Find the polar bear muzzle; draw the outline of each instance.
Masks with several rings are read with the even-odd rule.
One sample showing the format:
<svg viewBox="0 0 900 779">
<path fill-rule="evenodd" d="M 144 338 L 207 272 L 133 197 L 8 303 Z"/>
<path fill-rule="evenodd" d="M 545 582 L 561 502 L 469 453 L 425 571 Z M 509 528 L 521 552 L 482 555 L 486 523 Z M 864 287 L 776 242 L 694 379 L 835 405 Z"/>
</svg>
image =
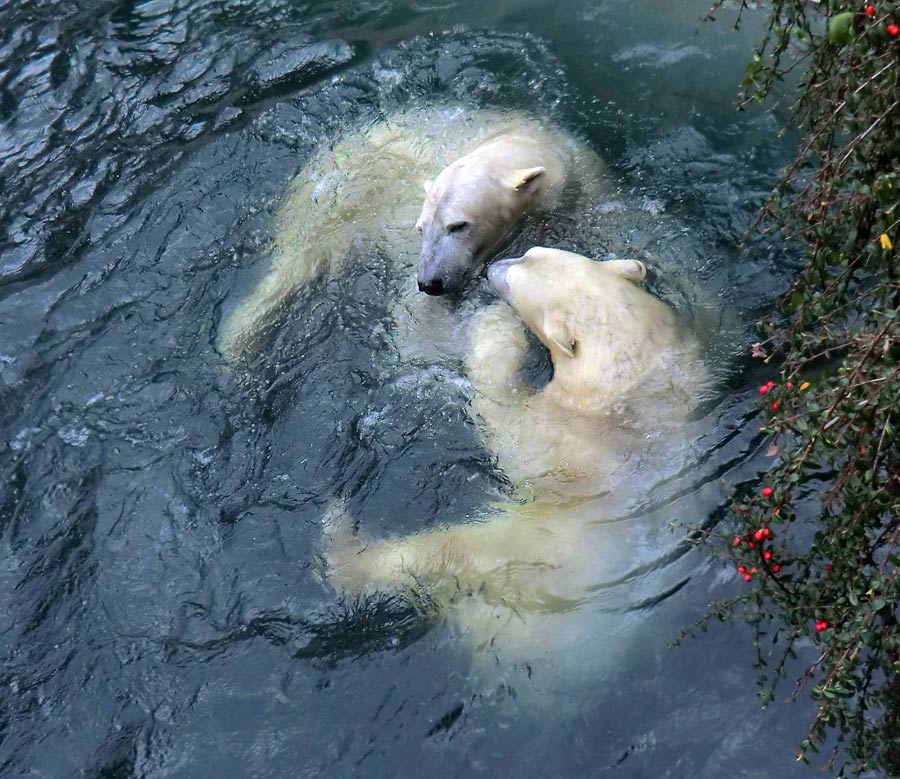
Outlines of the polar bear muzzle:
<svg viewBox="0 0 900 779">
<path fill-rule="evenodd" d="M 510 286 L 507 277 L 507 272 L 511 266 L 522 262 L 523 257 L 515 257 L 497 260 L 491 264 L 488 270 L 488 279 L 494 290 L 500 298 L 510 305 L 513 305 Z"/>
<path fill-rule="evenodd" d="M 468 226 L 452 230 L 432 238 L 425 236 L 417 276 L 417 284 L 420 291 L 430 295 L 441 295 L 459 291 L 464 285 L 478 259 L 472 249 L 469 237 L 463 234 L 467 232 Z"/>
</svg>

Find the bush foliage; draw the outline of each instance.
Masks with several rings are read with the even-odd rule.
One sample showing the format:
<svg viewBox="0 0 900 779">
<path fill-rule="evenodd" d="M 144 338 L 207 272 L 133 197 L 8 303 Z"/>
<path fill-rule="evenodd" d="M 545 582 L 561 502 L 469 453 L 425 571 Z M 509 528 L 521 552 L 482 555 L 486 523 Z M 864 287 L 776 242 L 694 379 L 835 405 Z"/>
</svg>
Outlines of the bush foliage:
<svg viewBox="0 0 900 779">
<path fill-rule="evenodd" d="M 900 2 L 773 0 L 766 5 L 768 29 L 747 70 L 741 102 L 765 101 L 789 71 L 803 69 L 793 116 L 803 135 L 801 148 L 763 212 L 762 225 L 782 231 L 788 241 L 802 241 L 808 262 L 768 320 L 761 324 L 764 340 L 754 346 L 754 354 L 771 368 L 772 380 L 760 388 L 774 463 L 754 494 L 735 495 L 736 535 L 712 537 L 746 582 L 747 592 L 724 606 L 720 614 L 740 612 L 757 628 L 761 689 L 767 699 L 787 673 L 795 646 L 814 643 L 818 657 L 797 682 L 793 695 L 811 694 L 819 706 L 798 759 L 820 749 L 833 728 L 839 748 L 828 761 L 841 775 L 872 769 L 900 775 L 900 547 L 900 369 L 900 279 L 895 247 L 900 235 Z M 750 4 L 739 0 L 738 23 Z"/>
</svg>

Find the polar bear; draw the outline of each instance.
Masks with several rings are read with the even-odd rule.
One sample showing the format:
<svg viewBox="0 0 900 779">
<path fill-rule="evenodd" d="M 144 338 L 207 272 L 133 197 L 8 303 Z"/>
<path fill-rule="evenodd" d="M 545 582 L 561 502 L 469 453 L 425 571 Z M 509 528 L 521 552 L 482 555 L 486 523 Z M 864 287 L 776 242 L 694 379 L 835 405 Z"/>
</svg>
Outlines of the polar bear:
<svg viewBox="0 0 900 779">
<path fill-rule="evenodd" d="M 640 287 L 646 276 L 646 266 L 638 260 L 595 261 L 570 252 L 536 246 L 521 257 L 495 261 L 489 269 L 489 282 L 508 305 L 495 304 L 477 314 L 466 368 L 476 390 L 471 407 L 483 425 L 486 446 L 495 454 L 504 473 L 515 484 L 547 499 L 550 494 L 587 496 L 618 481 L 615 473 L 635 458 L 638 451 L 682 425 L 687 415 L 705 397 L 707 375 L 697 342 L 685 330 L 669 307 Z M 519 317 L 549 350 L 553 366 L 553 379 L 541 390 L 529 390 L 518 374 L 528 344 Z"/>
<path fill-rule="evenodd" d="M 620 583 L 629 567 L 628 525 L 620 521 L 654 484 L 677 473 L 688 448 L 671 444 L 704 393 L 707 376 L 697 345 L 668 307 L 639 286 L 647 273 L 642 262 L 631 260 L 596 262 L 577 254 L 534 247 L 522 257 L 495 261 L 487 272 L 491 284 L 505 301 L 483 310 L 474 323 L 468 369 L 474 392 L 471 411 L 482 422 L 486 442 L 525 502 L 491 507 L 480 520 L 421 532 L 403 538 L 373 539 L 352 531 L 348 518 L 337 507 L 328 518 L 327 576 L 343 592 L 422 592 L 466 634 L 476 650 L 494 656 L 501 646 L 506 661 L 532 663 L 538 655 L 550 662 L 561 641 L 571 650 L 581 641 L 585 606 L 609 582 Z M 529 387 L 519 375 L 527 349 L 525 326 L 550 350 L 554 376 L 544 388 Z"/>
<path fill-rule="evenodd" d="M 567 133 L 521 113 L 449 107 L 411 110 L 384 118 L 317 152 L 295 178 L 291 193 L 277 216 L 278 226 L 269 269 L 252 292 L 221 323 L 217 346 L 228 361 L 237 362 L 252 355 L 297 292 L 318 278 L 334 274 L 351 258 L 370 263 L 380 252 L 391 265 L 390 272 L 413 278 L 417 254 L 421 253 L 419 286 L 432 295 L 457 290 L 527 217 L 559 206 L 567 192 L 586 207 L 597 199 L 605 180 L 600 158 Z M 422 185 L 428 193 L 422 206 Z"/>
</svg>

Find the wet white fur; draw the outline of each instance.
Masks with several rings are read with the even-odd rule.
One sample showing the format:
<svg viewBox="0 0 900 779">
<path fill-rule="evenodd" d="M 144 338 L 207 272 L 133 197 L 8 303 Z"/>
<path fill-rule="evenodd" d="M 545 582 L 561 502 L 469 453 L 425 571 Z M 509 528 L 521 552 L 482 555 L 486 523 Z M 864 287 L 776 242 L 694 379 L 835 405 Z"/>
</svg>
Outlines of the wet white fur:
<svg viewBox="0 0 900 779">
<path fill-rule="evenodd" d="M 352 532 L 349 521 L 337 504 L 328 520 L 329 580 L 345 593 L 416 590 L 427 592 L 489 665 L 499 656 L 506 663 L 561 663 L 560 651 L 583 657 L 577 644 L 597 630 L 584 613 L 601 582 L 619 579 L 633 563 L 629 527 L 620 523 L 609 525 L 652 486 L 649 475 L 676 468 L 673 441 L 683 434 L 685 420 L 704 390 L 707 375 L 692 338 L 682 330 L 669 308 L 639 286 L 644 266 L 636 262 L 597 263 L 563 251 L 534 249 L 506 272 L 514 309 L 502 302 L 481 311 L 474 323 L 468 369 L 474 392 L 472 411 L 483 427 L 485 442 L 528 503 L 492 506 L 479 520 L 377 541 Z M 527 349 L 523 321 L 550 348 L 555 377 L 539 391 L 525 385 L 518 374 Z M 623 630 L 625 619 L 604 621 L 608 632 Z M 614 646 L 604 641 L 604 655 Z"/>
<path fill-rule="evenodd" d="M 602 165 L 597 157 L 562 130 L 544 125 L 525 114 L 457 108 L 412 109 L 384 119 L 348 135 L 332 146 L 324 146 L 306 163 L 293 182 L 289 196 L 280 211 L 268 269 L 254 290 L 220 323 L 217 347 L 229 362 L 251 357 L 297 292 L 316 279 L 342 270 L 348 257 L 368 258 L 377 250 L 390 257 L 396 274 L 409 280 L 403 287 L 412 293 L 421 239 L 414 226 L 419 218 L 433 218 L 429 206 L 448 183 L 455 180 L 456 197 L 450 210 L 473 222 L 489 220 L 506 229 L 533 207 L 552 208 L 565 184 L 573 177 L 584 182 L 587 189 L 601 186 Z M 517 171 L 537 165 L 547 169 L 539 200 L 524 208 L 508 195 Z M 435 181 L 423 211 L 423 185 L 456 160 L 449 172 Z M 418 294 L 407 310 L 426 305 Z"/>
</svg>

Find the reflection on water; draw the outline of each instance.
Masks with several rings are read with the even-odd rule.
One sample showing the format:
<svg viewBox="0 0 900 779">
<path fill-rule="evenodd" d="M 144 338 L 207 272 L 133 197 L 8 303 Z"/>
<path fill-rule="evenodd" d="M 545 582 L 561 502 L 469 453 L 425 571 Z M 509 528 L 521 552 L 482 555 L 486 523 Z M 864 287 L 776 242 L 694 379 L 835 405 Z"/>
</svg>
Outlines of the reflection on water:
<svg viewBox="0 0 900 779">
<path fill-rule="evenodd" d="M 762 468 L 742 350 L 754 316 L 787 285 L 791 268 L 777 246 L 758 244 L 739 257 L 735 247 L 788 151 L 775 140 L 776 116 L 733 113 L 730 103 L 754 30 L 696 25 L 705 6 L 597 2 L 296 3 L 276 0 L 85 3 L 57 1 L 0 6 L 0 426 L 0 684 L 0 770 L 3 774 L 149 776 L 419 775 L 424 764 L 437 775 L 581 776 L 602 771 L 622 776 L 807 775 L 788 758 L 803 729 L 795 710 L 758 714 L 740 632 L 722 631 L 672 653 L 664 643 L 736 583 L 685 546 L 667 520 L 717 522 L 725 514 L 720 478 L 737 484 Z M 321 520 L 333 496 L 342 496 L 359 526 L 375 538 L 403 534 L 473 516 L 508 489 L 465 414 L 466 384 L 458 365 L 397 360 L 393 344 L 395 280 L 383 256 L 314 287 L 272 339 L 250 382 L 239 382 L 214 350 L 217 322 L 266 268 L 274 217 L 293 177 L 317 147 L 380 115 L 432 100 L 535 111 L 579 134 L 610 162 L 627 198 L 678 231 L 646 237 L 630 229 L 615 241 L 656 244 L 677 273 L 660 276 L 656 288 L 677 307 L 701 315 L 713 360 L 726 368 L 692 467 L 666 483 L 631 517 L 610 525 L 610 549 L 592 603 L 610 628 L 570 637 L 573 666 L 637 636 L 615 662 L 589 663 L 551 714 L 469 676 L 470 653 L 451 625 L 431 622 L 429 604 L 378 598 L 341 603 L 322 581 Z M 613 241 L 599 221 L 578 239 L 602 249 Z M 560 220 L 558 239 L 571 238 L 573 225 Z"/>
</svg>

